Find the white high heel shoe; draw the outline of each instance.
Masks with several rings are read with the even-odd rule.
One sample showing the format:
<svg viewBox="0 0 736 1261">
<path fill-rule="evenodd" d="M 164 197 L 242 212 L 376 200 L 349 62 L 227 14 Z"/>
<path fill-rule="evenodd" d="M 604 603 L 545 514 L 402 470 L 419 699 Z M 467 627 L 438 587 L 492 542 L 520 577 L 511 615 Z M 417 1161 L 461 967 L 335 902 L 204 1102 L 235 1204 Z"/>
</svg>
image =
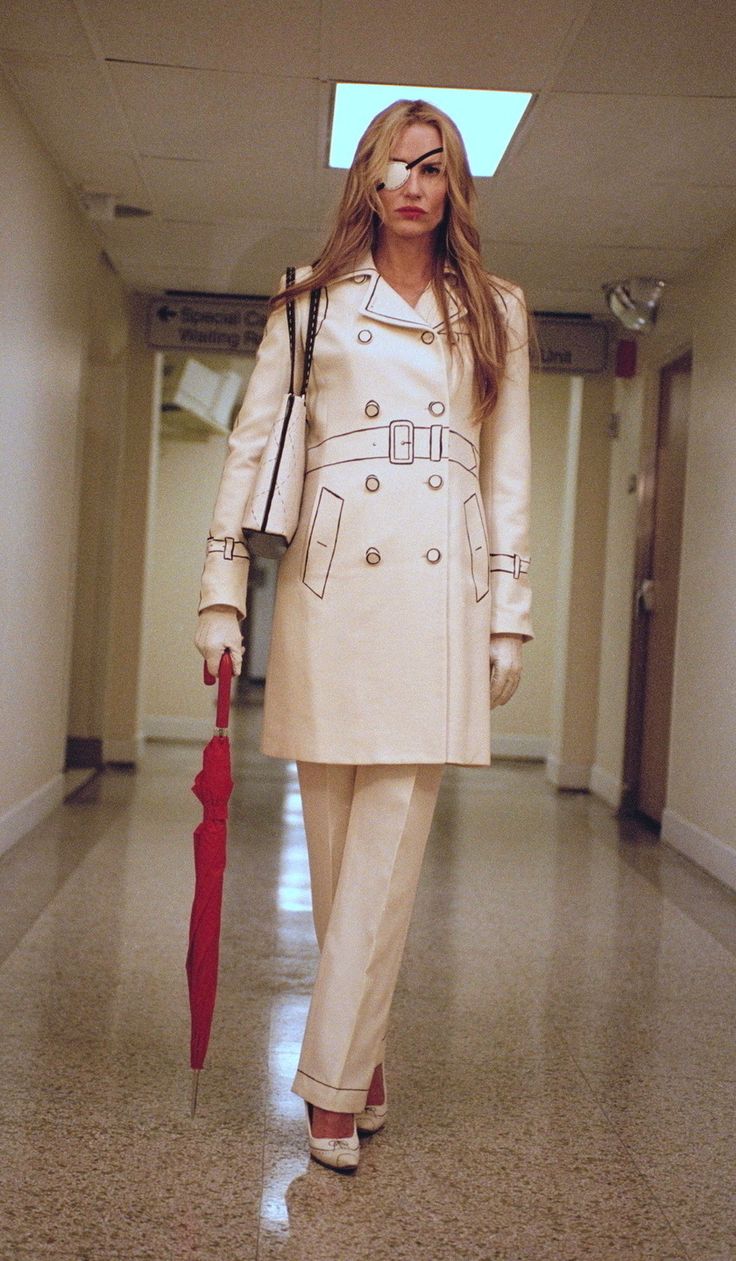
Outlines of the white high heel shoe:
<svg viewBox="0 0 736 1261">
<path fill-rule="evenodd" d="M 305 1101 L 310 1155 L 317 1162 L 340 1171 L 354 1171 L 358 1166 L 360 1150 L 357 1128 L 354 1121 L 353 1134 L 348 1138 L 317 1138 L 312 1134 L 310 1104 Z"/>
<path fill-rule="evenodd" d="M 377 1133 L 385 1124 L 388 1110 L 386 1081 L 384 1074 L 383 1083 L 384 1102 L 380 1105 L 367 1105 L 362 1112 L 356 1115 L 356 1130 L 365 1133 Z"/>
</svg>

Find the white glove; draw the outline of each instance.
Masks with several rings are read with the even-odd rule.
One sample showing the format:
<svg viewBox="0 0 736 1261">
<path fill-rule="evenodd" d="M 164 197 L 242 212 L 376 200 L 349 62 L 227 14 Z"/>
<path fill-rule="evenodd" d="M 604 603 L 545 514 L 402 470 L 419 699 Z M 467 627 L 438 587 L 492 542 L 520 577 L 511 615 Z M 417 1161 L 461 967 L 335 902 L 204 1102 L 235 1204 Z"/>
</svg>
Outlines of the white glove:
<svg viewBox="0 0 736 1261">
<path fill-rule="evenodd" d="M 523 640 L 520 635 L 510 634 L 492 634 L 490 641 L 491 692 L 491 709 L 505 704 L 510 700 L 517 688 L 521 677 Z"/>
<path fill-rule="evenodd" d="M 213 676 L 217 676 L 222 653 L 229 648 L 231 657 L 234 675 L 240 675 L 243 655 L 243 643 L 237 609 L 228 605 L 211 605 L 200 612 L 195 640 L 195 646 L 205 659 L 208 669 Z"/>
</svg>

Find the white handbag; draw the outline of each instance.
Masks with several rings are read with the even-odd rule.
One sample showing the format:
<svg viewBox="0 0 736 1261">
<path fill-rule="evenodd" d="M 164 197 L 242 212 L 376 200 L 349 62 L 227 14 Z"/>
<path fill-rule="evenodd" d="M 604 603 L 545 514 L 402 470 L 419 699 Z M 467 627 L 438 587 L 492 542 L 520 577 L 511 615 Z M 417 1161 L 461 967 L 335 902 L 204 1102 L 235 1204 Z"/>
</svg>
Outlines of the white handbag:
<svg viewBox="0 0 736 1261">
<path fill-rule="evenodd" d="M 306 399 L 317 323 L 320 289 L 311 291 L 309 314 L 305 344 L 304 367 L 300 394 L 294 394 L 295 352 L 296 338 L 294 301 L 289 301 L 286 306 L 291 358 L 290 388 L 284 400 L 280 415 L 270 433 L 263 451 L 243 520 L 243 535 L 250 554 L 274 558 L 281 556 L 291 542 L 297 527 L 303 492 L 305 474 L 307 418 Z M 286 273 L 287 288 L 294 283 L 295 271 L 290 267 Z"/>
</svg>

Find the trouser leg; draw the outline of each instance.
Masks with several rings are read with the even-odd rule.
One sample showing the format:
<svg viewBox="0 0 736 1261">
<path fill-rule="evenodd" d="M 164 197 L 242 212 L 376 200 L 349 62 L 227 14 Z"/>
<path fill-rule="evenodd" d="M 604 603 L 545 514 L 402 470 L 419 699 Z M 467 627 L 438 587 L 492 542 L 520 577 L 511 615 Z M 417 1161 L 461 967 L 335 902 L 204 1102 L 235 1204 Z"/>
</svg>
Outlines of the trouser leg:
<svg viewBox="0 0 736 1261">
<path fill-rule="evenodd" d="M 381 1062 L 391 1002 L 402 957 L 424 853 L 443 770 L 442 765 L 396 766 L 357 766 L 345 843 L 306 1027 L 300 1062 L 293 1086 L 295 1092 L 316 1105 L 336 1111 L 357 1112 L 364 1108 L 374 1066 Z"/>
<path fill-rule="evenodd" d="M 298 761 L 297 765 L 308 850 L 313 918 L 318 944 L 322 951 L 340 870 L 352 803 L 357 768 L 353 765 L 336 765 Z"/>
</svg>

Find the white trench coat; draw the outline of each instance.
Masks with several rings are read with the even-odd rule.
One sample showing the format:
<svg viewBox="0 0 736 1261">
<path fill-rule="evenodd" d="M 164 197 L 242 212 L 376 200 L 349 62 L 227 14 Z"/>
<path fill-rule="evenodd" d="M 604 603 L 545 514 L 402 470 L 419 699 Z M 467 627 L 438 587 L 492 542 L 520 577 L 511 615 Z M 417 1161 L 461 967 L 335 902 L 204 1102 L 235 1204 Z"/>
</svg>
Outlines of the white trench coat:
<svg viewBox="0 0 736 1261">
<path fill-rule="evenodd" d="M 532 637 L 528 578 L 528 512 L 530 457 L 526 329 L 519 295 L 507 297 L 512 349 L 495 413 L 484 424 L 473 420 L 474 378 L 467 347 L 452 355 L 431 286 L 413 309 L 383 280 L 369 254 L 362 265 L 333 281 L 323 293 L 307 401 L 310 420 L 305 487 L 297 533 L 280 563 L 266 687 L 262 750 L 273 757 L 332 763 L 450 763 L 487 766 L 490 761 L 489 635 L 494 631 Z M 240 530 L 258 459 L 289 384 L 289 353 L 286 314 L 281 308 L 270 317 L 229 447 L 208 541 L 200 605 L 230 604 L 244 614 L 248 561 Z M 463 319 L 447 276 L 452 326 L 462 334 Z M 309 296 L 297 301 L 297 326 L 303 342 Z"/>
</svg>

